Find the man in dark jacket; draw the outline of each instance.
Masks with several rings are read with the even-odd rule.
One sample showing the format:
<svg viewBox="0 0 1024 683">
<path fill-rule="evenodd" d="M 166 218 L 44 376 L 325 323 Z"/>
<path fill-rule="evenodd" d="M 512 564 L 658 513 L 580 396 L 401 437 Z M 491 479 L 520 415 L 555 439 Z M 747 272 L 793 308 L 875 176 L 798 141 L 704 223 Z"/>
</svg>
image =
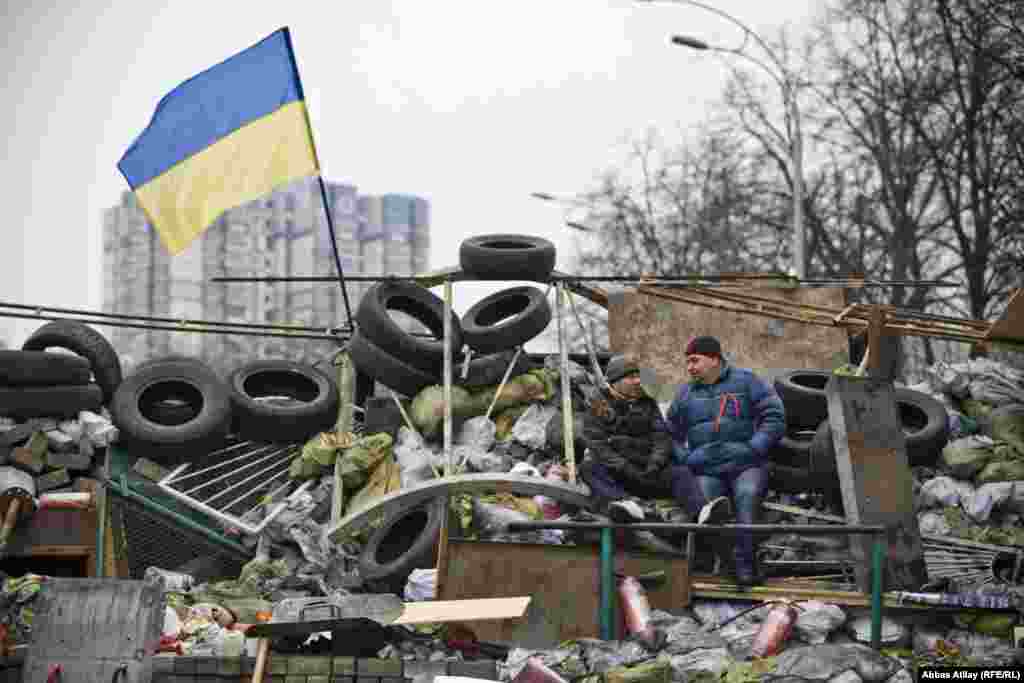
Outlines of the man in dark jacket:
<svg viewBox="0 0 1024 683">
<path fill-rule="evenodd" d="M 681 388 L 667 412 L 666 423 L 673 440 L 673 458 L 678 463 L 688 465 L 704 495 L 710 499 L 727 494 L 732 496 L 738 524 L 754 524 L 768 480 L 768 452 L 785 434 L 785 419 L 783 406 L 773 387 L 749 370 L 731 366 L 723 360 L 719 340 L 709 336 L 698 336 L 689 342 L 686 349 L 687 369 L 693 380 Z M 736 578 L 739 583 L 749 585 L 759 583 L 755 543 L 751 533 L 739 535 L 735 548 Z"/>
<path fill-rule="evenodd" d="M 580 468 L 581 478 L 590 486 L 598 511 L 608 514 L 613 520 L 624 523 L 643 520 L 643 512 L 635 502 L 627 500 L 628 495 L 643 499 L 672 497 L 682 504 L 690 516 L 701 521 L 714 521 L 709 515 L 718 515 L 722 510 L 721 505 L 702 510 L 707 502 L 689 469 L 683 464 L 671 466 L 672 438 L 657 403 L 645 393 L 641 384 L 639 366 L 619 354 L 609 361 L 605 373 L 609 386 L 602 396 L 594 400 L 585 418 L 582 439 L 586 446 L 586 458 Z"/>
</svg>

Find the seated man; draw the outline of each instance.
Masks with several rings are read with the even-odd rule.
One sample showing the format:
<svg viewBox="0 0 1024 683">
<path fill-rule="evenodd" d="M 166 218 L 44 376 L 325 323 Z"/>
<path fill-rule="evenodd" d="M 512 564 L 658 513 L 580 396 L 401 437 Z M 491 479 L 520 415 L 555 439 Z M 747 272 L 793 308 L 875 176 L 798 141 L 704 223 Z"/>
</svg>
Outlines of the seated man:
<svg viewBox="0 0 1024 683">
<path fill-rule="evenodd" d="M 630 496 L 646 499 L 673 497 L 684 507 L 691 519 L 716 523 L 722 513 L 729 514 L 720 503 L 705 508 L 706 500 L 689 469 L 683 464 L 671 466 L 672 438 L 657 403 L 646 394 L 641 384 L 639 368 L 620 354 L 609 360 L 605 373 L 609 386 L 602 396 L 594 400 L 584 422 L 582 440 L 586 446 L 586 457 L 580 468 L 580 476 L 590 487 L 598 510 L 619 523 L 643 521 L 643 512 L 637 503 L 626 498 Z"/>
<path fill-rule="evenodd" d="M 773 387 L 746 369 L 732 367 L 723 360 L 720 342 L 715 337 L 701 336 L 691 340 L 686 347 L 687 369 L 693 380 L 681 388 L 668 410 L 666 422 L 673 439 L 674 459 L 690 468 L 705 496 L 711 498 L 727 494 L 731 495 L 739 524 L 754 524 L 768 481 L 768 452 L 785 434 L 785 419 L 783 406 Z M 756 564 L 756 550 L 753 535 L 749 532 L 738 536 L 735 546 L 736 578 L 740 584 L 753 585 L 760 581 Z"/>
</svg>

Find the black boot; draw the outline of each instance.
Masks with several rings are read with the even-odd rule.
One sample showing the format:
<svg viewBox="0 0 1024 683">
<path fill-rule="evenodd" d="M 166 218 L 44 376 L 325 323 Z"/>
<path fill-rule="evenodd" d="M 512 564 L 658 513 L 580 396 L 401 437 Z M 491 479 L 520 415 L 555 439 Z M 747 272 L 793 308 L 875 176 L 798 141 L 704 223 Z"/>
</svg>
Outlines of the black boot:
<svg viewBox="0 0 1024 683">
<path fill-rule="evenodd" d="M 749 556 L 737 551 L 735 557 L 736 568 L 735 575 L 737 584 L 741 586 L 748 587 L 759 585 L 763 582 L 763 577 L 759 570 L 758 564 L 754 555 Z"/>
</svg>

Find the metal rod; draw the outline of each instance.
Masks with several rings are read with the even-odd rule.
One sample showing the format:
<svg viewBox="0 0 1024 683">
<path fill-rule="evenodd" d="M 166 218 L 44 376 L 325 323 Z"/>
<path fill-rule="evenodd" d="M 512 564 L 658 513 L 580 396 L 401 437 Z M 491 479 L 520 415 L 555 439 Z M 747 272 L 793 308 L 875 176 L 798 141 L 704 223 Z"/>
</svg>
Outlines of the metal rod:
<svg viewBox="0 0 1024 683">
<path fill-rule="evenodd" d="M 451 336 L 452 332 L 451 318 L 452 304 L 452 283 L 450 279 L 446 279 L 444 285 L 443 330 L 444 334 L 443 343 L 443 394 L 444 406 L 443 445 L 445 457 L 445 476 L 453 475 L 452 448 L 452 344 Z"/>
<path fill-rule="evenodd" d="M 658 531 L 692 531 L 698 533 L 722 533 L 732 535 L 749 531 L 764 533 L 792 533 L 798 530 L 801 535 L 867 534 L 886 534 L 886 527 L 882 525 L 846 525 L 842 526 L 824 525 L 745 524 L 716 525 L 687 523 L 641 522 L 625 524 L 610 522 L 531 521 L 509 522 L 507 527 L 509 531 L 531 531 L 541 529 L 598 529 L 607 528 Z"/>
<path fill-rule="evenodd" d="M 258 492 L 262 489 L 268 487 L 270 483 L 284 475 L 287 477 L 289 470 L 286 468 L 279 473 L 268 479 L 258 486 L 250 490 L 230 503 L 224 505 L 222 509 L 226 512 L 232 508 L 236 504 Z M 286 486 L 291 483 L 289 479 L 284 486 Z"/>
<path fill-rule="evenodd" d="M 579 327 L 585 343 L 588 357 L 589 357 L 594 375 L 600 387 L 607 387 L 607 381 L 598 361 L 591 337 L 593 333 L 593 327 L 589 331 L 585 328 L 581 318 L 575 305 L 574 298 L 570 292 L 568 298 L 573 315 Z"/>
<path fill-rule="evenodd" d="M 577 480 L 574 435 L 574 415 L 572 411 L 571 386 L 571 380 L 569 376 L 568 353 L 568 341 L 565 326 L 565 302 L 566 294 L 564 282 L 559 282 L 556 289 L 558 337 L 560 360 L 560 382 L 562 397 L 563 440 L 564 455 L 568 468 L 569 483 L 576 484 Z"/>
<path fill-rule="evenodd" d="M 45 312 L 65 313 L 107 319 L 138 320 L 152 322 L 159 322 L 180 325 L 184 324 L 199 325 L 210 327 L 220 326 L 233 328 L 279 330 L 292 330 L 314 332 L 322 332 L 324 327 L 300 326 L 291 326 L 274 323 L 235 323 L 223 321 L 213 321 L 140 315 L 124 313 L 115 313 L 56 307 L 39 306 L 6 302 L 0 302 L 0 308 L 7 308 L 40 312 Z"/>
<path fill-rule="evenodd" d="M 505 372 L 485 415 L 489 420 L 498 399 L 507 383 L 511 373 L 515 366 L 524 348 L 521 344 L 517 349 Z"/>
<path fill-rule="evenodd" d="M 600 584 L 600 634 L 602 640 L 609 641 L 614 640 L 614 612 L 615 608 L 614 599 L 614 533 L 612 528 L 606 527 L 601 529 L 600 569 L 601 573 Z"/>
<path fill-rule="evenodd" d="M 669 283 L 688 283 L 696 281 L 722 281 L 773 280 L 784 281 L 802 285 L 871 287 L 900 286 L 960 287 L 958 283 L 930 280 L 913 281 L 909 280 L 867 280 L 856 278 L 842 279 L 801 279 L 782 274 L 735 273 L 737 274 L 715 274 L 683 276 L 619 275 L 550 275 L 545 281 L 586 282 L 642 282 L 646 284 Z M 331 276 L 221 276 L 210 278 L 211 282 L 226 283 L 263 282 L 326 283 L 337 282 L 338 278 Z M 424 275 L 347 275 L 344 280 L 356 282 L 415 281 L 422 280 Z"/>
<path fill-rule="evenodd" d="M 291 446 L 285 446 L 264 457 L 254 461 L 240 468 L 236 468 L 229 471 L 224 474 L 183 492 L 187 495 L 191 495 L 204 488 L 245 470 L 254 465 L 257 465 L 267 460 L 275 457 L 282 452 L 288 450 Z M 233 459 L 231 462 L 254 455 L 258 454 L 258 451 L 253 453 Z M 213 468 L 208 468 L 203 472 L 208 471 Z M 183 477 L 179 482 L 188 477 Z M 189 476 L 195 476 L 194 474 Z"/>
<path fill-rule="evenodd" d="M 872 567 L 871 620 L 871 647 L 876 650 L 881 649 L 883 565 L 886 540 L 882 534 L 875 534 L 873 541 Z"/>
<path fill-rule="evenodd" d="M 52 321 L 63 320 L 93 325 L 184 333 L 221 334 L 227 334 L 241 336 L 268 337 L 294 339 L 301 339 L 338 342 L 339 337 L 332 334 L 293 334 L 225 329 L 205 329 L 194 327 L 175 327 L 129 323 L 110 320 L 96 320 L 80 317 L 22 314 L 18 313 L 0 312 L 0 317 L 7 318 L 42 320 Z"/>
<path fill-rule="evenodd" d="M 294 449 L 281 460 L 267 467 L 260 470 L 207 499 L 202 502 L 209 504 L 238 487 L 256 478 L 262 474 L 279 466 L 286 463 L 297 449 Z"/>
<path fill-rule="evenodd" d="M 290 479 L 266 496 L 271 500 L 282 490 L 289 486 L 292 482 L 291 483 Z M 254 511 L 258 508 L 265 504 L 261 501 L 241 515 L 241 518 L 245 518 Z"/>
<path fill-rule="evenodd" d="M 341 264 L 331 209 L 322 175 L 317 175 L 318 179 L 331 242 L 333 255 L 344 303 L 347 318 L 350 330 L 354 327 L 346 284 L 346 279 Z"/>
</svg>

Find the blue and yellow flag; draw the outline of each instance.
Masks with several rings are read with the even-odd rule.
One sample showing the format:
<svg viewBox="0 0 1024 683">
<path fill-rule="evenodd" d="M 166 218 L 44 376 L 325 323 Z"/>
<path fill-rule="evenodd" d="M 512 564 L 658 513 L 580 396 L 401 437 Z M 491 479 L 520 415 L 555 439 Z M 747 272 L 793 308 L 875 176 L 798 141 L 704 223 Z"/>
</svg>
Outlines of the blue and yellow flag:
<svg viewBox="0 0 1024 683">
<path fill-rule="evenodd" d="M 320 172 L 288 29 L 283 28 L 255 45 L 179 85 L 160 101 L 150 122 L 117 164 L 170 253 L 180 253 L 225 211 L 266 194 L 295 179 Z"/>
</svg>

